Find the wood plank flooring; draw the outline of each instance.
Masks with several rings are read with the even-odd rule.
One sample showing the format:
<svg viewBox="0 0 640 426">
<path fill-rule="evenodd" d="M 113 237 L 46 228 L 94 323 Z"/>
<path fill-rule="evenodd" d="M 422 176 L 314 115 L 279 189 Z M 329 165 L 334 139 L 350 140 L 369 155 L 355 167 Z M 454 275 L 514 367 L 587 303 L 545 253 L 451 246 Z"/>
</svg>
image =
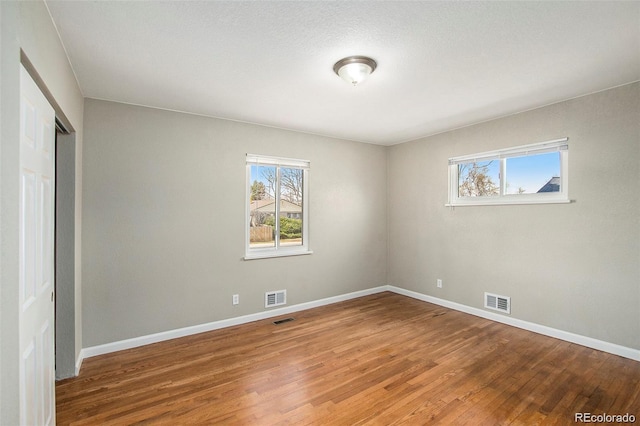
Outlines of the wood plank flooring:
<svg viewBox="0 0 640 426">
<path fill-rule="evenodd" d="M 618 414 L 632 413 L 640 423 L 640 363 L 391 293 L 383 293 L 292 314 L 295 320 L 277 326 L 266 320 L 86 359 L 78 377 L 56 383 L 58 425 L 199 424 L 239 424 L 264 425 L 287 424 L 383 425 L 402 424 L 573 424 L 575 412 Z"/>
</svg>

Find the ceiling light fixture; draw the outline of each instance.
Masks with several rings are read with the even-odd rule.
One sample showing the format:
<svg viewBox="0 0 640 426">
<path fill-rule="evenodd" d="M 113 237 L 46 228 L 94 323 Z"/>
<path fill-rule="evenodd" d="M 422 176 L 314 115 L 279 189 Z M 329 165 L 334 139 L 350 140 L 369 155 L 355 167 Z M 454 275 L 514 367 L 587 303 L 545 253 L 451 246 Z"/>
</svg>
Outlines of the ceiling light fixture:
<svg viewBox="0 0 640 426">
<path fill-rule="evenodd" d="M 344 80 L 349 83 L 355 86 L 365 80 L 370 74 L 374 72 L 377 66 L 376 61 L 368 57 L 362 56 L 350 56 L 337 61 L 333 68 L 334 72 Z"/>
</svg>

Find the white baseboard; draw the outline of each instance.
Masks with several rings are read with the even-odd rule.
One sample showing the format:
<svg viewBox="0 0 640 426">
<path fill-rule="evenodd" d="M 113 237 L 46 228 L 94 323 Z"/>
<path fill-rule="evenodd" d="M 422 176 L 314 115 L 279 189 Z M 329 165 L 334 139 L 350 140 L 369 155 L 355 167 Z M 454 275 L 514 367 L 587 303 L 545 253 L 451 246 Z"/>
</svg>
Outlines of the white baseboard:
<svg viewBox="0 0 640 426">
<path fill-rule="evenodd" d="M 78 376 L 80 372 L 81 366 L 85 356 L 84 355 L 84 349 L 81 349 L 81 350 L 76 361 L 75 368 L 75 376 Z"/>
<path fill-rule="evenodd" d="M 438 305 L 512 326 L 581 345 L 638 361 L 640 361 L 640 350 L 635 349 L 553 328 L 487 311 L 397 287 L 389 285 L 369 289 L 299 304 L 218 321 L 138 337 L 110 343 L 84 348 L 80 352 L 76 365 L 76 376 L 79 374 L 82 362 L 86 358 L 177 338 L 279 316 L 382 292 L 388 291 Z"/>
<path fill-rule="evenodd" d="M 348 300 L 373 294 L 388 291 L 387 285 L 313 301 L 270 310 L 233 318 L 177 329 L 95 346 L 84 348 L 81 350 L 78 362 L 76 366 L 76 376 L 78 373 L 83 359 L 122 350 L 129 349 L 149 344 L 219 329 L 274 317 Z"/>
<path fill-rule="evenodd" d="M 466 313 L 526 330 L 584 346 L 638 361 L 640 361 L 640 350 L 627 347 L 604 341 L 588 337 L 530 322 L 506 316 L 461 304 L 393 286 L 388 284 L 387 289 L 392 292 Z"/>
</svg>

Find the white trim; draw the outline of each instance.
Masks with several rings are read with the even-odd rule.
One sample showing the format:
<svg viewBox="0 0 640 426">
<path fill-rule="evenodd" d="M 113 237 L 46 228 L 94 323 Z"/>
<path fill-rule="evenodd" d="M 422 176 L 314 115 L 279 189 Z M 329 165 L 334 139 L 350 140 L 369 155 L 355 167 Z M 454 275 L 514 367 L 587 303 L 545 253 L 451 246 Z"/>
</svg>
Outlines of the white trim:
<svg viewBox="0 0 640 426">
<path fill-rule="evenodd" d="M 498 199 L 494 200 L 489 200 L 481 202 L 480 201 L 476 202 L 452 203 L 446 203 L 444 207 L 456 207 L 475 206 L 492 205 L 496 206 L 501 205 L 519 205 L 542 204 L 567 204 L 575 202 L 569 199 L 554 200 L 550 199 L 526 200 L 516 200 L 508 202 L 503 199 Z M 519 197 L 517 194 L 515 197 Z"/>
<path fill-rule="evenodd" d="M 114 342 L 90 347 L 82 349 L 80 356 L 82 359 L 159 342 L 223 328 L 234 326 L 296 312 L 340 302 L 369 295 L 388 291 L 387 285 L 373 288 L 354 292 L 290 306 L 223 320 L 162 332 Z"/>
<path fill-rule="evenodd" d="M 300 168 L 310 168 L 310 161 L 308 160 L 297 159 L 281 157 L 268 156 L 252 154 L 246 154 L 246 162 L 251 164 L 262 165 L 268 165 L 289 167 Z"/>
<path fill-rule="evenodd" d="M 449 160 L 449 165 L 461 164 L 483 160 L 506 158 L 517 156 L 522 156 L 567 150 L 568 150 L 568 137 L 548 141 L 530 144 L 504 149 L 490 151 L 474 154 L 452 157 Z"/>
<path fill-rule="evenodd" d="M 81 350 L 76 361 L 75 368 L 75 376 L 77 377 L 79 375 L 83 361 L 85 357 L 85 349 L 81 349 Z"/>
<path fill-rule="evenodd" d="M 390 285 L 388 285 L 388 290 L 392 292 L 419 300 L 431 303 L 501 323 L 537 333 L 562 340 L 627 358 L 640 361 L 640 349 L 635 349 L 577 334 L 530 322 L 510 317 L 461 304 Z"/>
<path fill-rule="evenodd" d="M 296 256 L 313 254 L 313 250 L 302 249 L 294 251 L 295 250 L 287 250 L 279 249 L 281 250 L 270 249 L 266 250 L 254 249 L 250 254 L 246 254 L 243 258 L 243 260 L 252 260 L 269 258 L 282 257 Z"/>
</svg>

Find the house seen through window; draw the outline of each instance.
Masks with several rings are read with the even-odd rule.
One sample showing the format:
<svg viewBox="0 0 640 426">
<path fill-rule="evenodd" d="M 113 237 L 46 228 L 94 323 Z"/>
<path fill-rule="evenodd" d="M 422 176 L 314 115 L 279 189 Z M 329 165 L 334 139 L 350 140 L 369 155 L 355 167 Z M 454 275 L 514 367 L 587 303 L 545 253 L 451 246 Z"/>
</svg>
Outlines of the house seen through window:
<svg viewBox="0 0 640 426">
<path fill-rule="evenodd" d="M 566 138 L 558 140 L 508 149 L 457 157 L 449 159 L 449 205 L 510 204 L 568 202 L 568 145 Z"/>
<path fill-rule="evenodd" d="M 309 165 L 308 161 L 263 156 L 247 155 L 247 194 L 248 198 L 246 258 L 279 256 L 309 253 L 308 246 L 308 218 L 306 202 Z"/>
</svg>

